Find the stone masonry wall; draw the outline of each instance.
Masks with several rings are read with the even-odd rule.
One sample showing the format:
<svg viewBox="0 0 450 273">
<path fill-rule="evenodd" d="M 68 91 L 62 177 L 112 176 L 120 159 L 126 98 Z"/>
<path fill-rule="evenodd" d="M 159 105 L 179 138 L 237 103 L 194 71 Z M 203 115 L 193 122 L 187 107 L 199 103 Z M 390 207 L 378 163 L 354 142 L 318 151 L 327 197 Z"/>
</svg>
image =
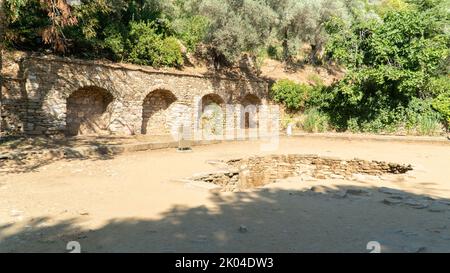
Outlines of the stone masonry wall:
<svg viewBox="0 0 450 273">
<path fill-rule="evenodd" d="M 108 128 L 108 122 L 112 113 L 110 105 L 114 98 L 105 90 L 93 87 L 87 87 L 78 90 L 70 95 L 67 101 L 66 127 L 68 135 L 89 134 L 107 134 Z"/>
<path fill-rule="evenodd" d="M 172 125 L 170 115 L 173 106 L 175 106 L 176 98 L 170 91 L 162 90 L 157 90 L 152 92 L 144 99 L 143 108 L 143 119 L 141 133 L 144 134 L 169 134 Z"/>
<path fill-rule="evenodd" d="M 268 84 L 264 81 L 236 78 L 230 78 L 160 71 L 145 67 L 84 61 L 64 58 L 11 53 L 4 56 L 2 74 L 4 82 L 1 92 L 1 114 L 0 131 L 2 135 L 10 134 L 49 135 L 74 133 L 79 124 L 82 129 L 78 133 L 98 133 L 103 131 L 116 134 L 167 134 L 170 126 L 175 127 L 187 123 L 192 128 L 194 124 L 195 113 L 201 111 L 202 103 L 195 102 L 195 98 L 219 96 L 224 103 L 235 105 L 237 114 L 247 95 L 260 99 L 263 105 L 268 105 Z M 99 89 L 112 98 L 105 106 L 99 96 Z M 226 121 L 239 127 L 240 120 Z M 79 93 L 81 89 L 85 93 Z M 86 109 L 92 107 L 97 109 Z"/>
</svg>

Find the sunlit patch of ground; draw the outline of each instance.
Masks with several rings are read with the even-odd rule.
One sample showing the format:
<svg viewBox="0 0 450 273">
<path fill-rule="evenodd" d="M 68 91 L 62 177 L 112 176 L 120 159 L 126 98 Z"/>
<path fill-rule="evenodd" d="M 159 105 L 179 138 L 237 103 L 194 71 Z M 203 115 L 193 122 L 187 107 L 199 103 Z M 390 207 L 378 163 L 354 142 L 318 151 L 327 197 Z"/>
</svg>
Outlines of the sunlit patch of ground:
<svg viewBox="0 0 450 273">
<path fill-rule="evenodd" d="M 63 160 L 42 166 L 32 172 L 4 175 L 0 177 L 0 252 L 65 252 L 67 241 L 79 241 L 84 252 L 138 252 L 142 251 L 159 252 L 231 252 L 348 252 L 367 252 L 366 246 L 369 241 L 379 241 L 383 251 L 406 252 L 450 252 L 450 169 L 448 165 L 450 154 L 450 145 L 315 139 L 306 138 L 282 138 L 276 151 L 261 152 L 260 142 L 237 142 L 195 147 L 191 153 L 179 153 L 174 149 L 159 150 L 121 155 L 102 160 Z M 214 171 L 217 167 L 210 164 L 211 160 L 225 160 L 253 155 L 282 154 L 312 154 L 350 159 L 378 160 L 413 165 L 413 171 L 381 179 L 362 176 L 351 179 L 304 179 L 292 177 L 259 188 L 238 192 L 216 192 L 204 187 L 178 181 L 195 173 Z"/>
</svg>

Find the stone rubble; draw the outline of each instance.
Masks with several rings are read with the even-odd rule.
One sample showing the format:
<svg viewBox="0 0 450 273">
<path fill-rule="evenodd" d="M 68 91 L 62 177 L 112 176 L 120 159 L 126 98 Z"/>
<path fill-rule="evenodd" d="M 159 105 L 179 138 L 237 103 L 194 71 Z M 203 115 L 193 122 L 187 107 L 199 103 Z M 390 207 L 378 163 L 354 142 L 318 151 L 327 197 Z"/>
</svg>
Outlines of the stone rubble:
<svg viewBox="0 0 450 273">
<path fill-rule="evenodd" d="M 276 182 L 279 179 L 285 179 L 289 177 L 301 177 L 301 180 L 336 179 L 346 179 L 351 180 L 356 175 L 367 177 L 376 177 L 385 174 L 403 174 L 411 170 L 413 166 L 379 161 L 370 161 L 358 159 L 348 160 L 342 160 L 337 158 L 325 157 L 320 157 L 316 155 L 301 155 L 291 154 L 289 155 L 279 155 L 257 156 L 239 159 L 232 159 L 225 162 L 229 167 L 213 172 L 197 174 L 190 178 L 191 180 L 212 183 L 221 186 L 223 191 L 238 191 L 246 189 L 259 187 Z M 356 190 L 349 190 L 346 194 L 357 195 L 370 195 L 370 193 Z M 218 161 L 214 161 L 216 165 Z"/>
</svg>

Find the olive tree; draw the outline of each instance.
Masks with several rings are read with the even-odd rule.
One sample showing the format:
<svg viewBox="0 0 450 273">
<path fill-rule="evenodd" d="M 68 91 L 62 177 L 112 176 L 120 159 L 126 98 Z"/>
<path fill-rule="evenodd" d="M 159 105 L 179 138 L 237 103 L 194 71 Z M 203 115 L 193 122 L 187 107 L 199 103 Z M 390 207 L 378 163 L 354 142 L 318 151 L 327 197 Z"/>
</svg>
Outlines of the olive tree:
<svg viewBox="0 0 450 273">
<path fill-rule="evenodd" d="M 199 10 L 202 15 L 208 18 L 209 22 L 209 28 L 205 38 L 205 42 L 212 47 L 216 67 L 221 57 L 224 57 L 227 61 L 232 62 L 236 61 L 243 51 L 253 53 L 259 48 L 265 46 L 270 35 L 275 26 L 276 20 L 276 13 L 262 0 L 204 0 L 200 6 Z"/>
<path fill-rule="evenodd" d="M 283 59 L 288 62 L 297 52 L 300 46 L 305 43 L 311 46 L 311 54 L 310 59 L 313 63 L 317 61 L 317 56 L 322 50 L 327 38 L 327 34 L 325 30 L 326 23 L 333 17 L 339 17 L 345 20 L 351 20 L 351 11 L 362 7 L 357 5 L 363 3 L 359 0 L 269 0 L 268 4 L 273 9 L 277 16 L 277 38 L 281 41 L 283 49 Z"/>
</svg>

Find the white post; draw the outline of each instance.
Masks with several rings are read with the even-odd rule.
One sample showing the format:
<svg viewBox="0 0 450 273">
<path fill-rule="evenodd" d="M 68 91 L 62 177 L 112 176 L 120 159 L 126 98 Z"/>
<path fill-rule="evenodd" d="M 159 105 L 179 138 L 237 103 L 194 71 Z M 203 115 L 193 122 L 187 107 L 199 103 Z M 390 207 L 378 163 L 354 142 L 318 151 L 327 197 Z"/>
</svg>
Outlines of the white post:
<svg viewBox="0 0 450 273">
<path fill-rule="evenodd" d="M 290 122 L 287 126 L 287 136 L 291 136 L 292 134 L 292 125 Z"/>
</svg>

